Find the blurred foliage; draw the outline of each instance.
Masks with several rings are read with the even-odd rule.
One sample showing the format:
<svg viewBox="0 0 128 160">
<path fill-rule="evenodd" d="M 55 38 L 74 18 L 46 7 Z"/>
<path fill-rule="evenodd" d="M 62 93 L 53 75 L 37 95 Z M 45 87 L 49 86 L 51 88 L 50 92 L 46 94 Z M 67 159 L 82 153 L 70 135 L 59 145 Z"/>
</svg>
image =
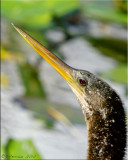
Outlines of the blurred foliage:
<svg viewBox="0 0 128 160">
<path fill-rule="evenodd" d="M 73 108 L 72 110 L 72 107 L 64 105 L 58 104 L 59 105 L 55 104 L 52 104 L 46 100 L 45 100 L 41 98 L 27 98 L 23 97 L 21 100 L 25 105 L 27 108 L 33 111 L 35 111 L 33 112 L 38 114 L 34 115 L 39 119 L 43 121 L 44 123 L 45 121 L 46 127 L 47 128 L 52 128 L 54 125 L 54 121 L 53 117 L 51 120 L 51 115 L 49 115 L 49 110 L 51 107 L 56 109 L 56 110 L 64 115 L 66 115 L 66 118 L 72 123 L 85 124 L 84 116 L 83 115 L 81 111 L 81 108 Z"/>
<path fill-rule="evenodd" d="M 8 52 L 3 46 L 2 44 L 1 47 L 1 60 L 10 60 L 11 59 L 11 55 L 9 50 Z"/>
<path fill-rule="evenodd" d="M 10 80 L 7 74 L 4 74 L 2 71 L 1 74 L 1 85 L 5 87 L 5 88 L 9 88 L 8 87 L 10 84 Z"/>
<path fill-rule="evenodd" d="M 128 84 L 127 77 L 127 65 L 125 64 L 121 64 L 119 65 L 115 68 L 114 69 L 102 74 L 102 75 L 104 78 L 108 78 L 113 81 L 116 82 L 121 83 L 127 85 Z"/>
<path fill-rule="evenodd" d="M 1 13 L 2 17 L 8 19 L 8 21 L 10 21 L 23 27 L 25 26 L 31 28 L 47 28 L 55 25 L 53 19 L 53 17 L 61 17 L 76 10 L 82 10 L 83 13 L 85 17 L 90 17 L 94 19 L 97 19 L 105 21 L 112 22 L 120 23 L 126 26 L 127 24 L 127 16 L 126 12 L 127 8 L 127 2 L 123 1 L 124 0 L 120 1 L 115 0 L 111 1 L 85 1 L 81 2 L 80 0 L 66 1 L 62 0 L 62 1 L 53 0 L 43 1 L 37 1 L 36 4 L 34 0 L 30 1 L 8 1 L 2 0 L 1 5 L 1 9 L 2 7 Z"/>
<path fill-rule="evenodd" d="M 104 54 L 113 58 L 119 61 L 120 62 L 125 62 L 126 64 L 127 60 L 127 41 L 118 39 L 110 38 L 88 38 L 89 41 Z"/>
<path fill-rule="evenodd" d="M 67 117 L 61 112 L 52 107 L 49 107 L 48 111 L 49 115 L 50 115 L 55 119 L 60 122 L 64 123 L 68 125 L 71 125 L 71 123 Z"/>
<path fill-rule="evenodd" d="M 36 67 L 34 67 L 27 63 L 24 63 L 19 65 L 19 70 L 21 74 L 21 77 L 25 87 L 26 91 L 25 96 L 32 97 L 40 97 L 45 98 L 46 96 L 44 89 L 44 88 L 41 83 L 38 76 L 38 71 Z"/>
<path fill-rule="evenodd" d="M 117 60 L 118 61 L 120 65 L 119 65 L 115 68 L 105 73 L 102 73 L 101 76 L 104 76 L 102 77 L 107 78 L 113 81 L 124 84 L 126 85 L 127 83 L 127 41 L 118 39 L 110 38 L 91 38 L 93 37 L 87 39 L 98 49 L 105 55 L 113 58 Z"/>
<path fill-rule="evenodd" d="M 4 48 L 2 44 L 1 47 L 1 59 L 2 61 L 7 60 L 5 61 L 10 60 L 15 60 L 22 61 L 23 60 L 23 56 L 19 53 L 18 52 L 14 52 Z"/>
<path fill-rule="evenodd" d="M 26 159 L 31 160 L 29 159 L 33 160 L 38 159 L 38 160 L 42 160 L 42 158 L 37 151 L 36 148 L 33 143 L 30 139 L 26 140 L 19 140 L 13 139 L 9 139 L 5 147 L 4 148 L 2 144 L 1 149 L 1 159 L 3 160 L 7 159 L 5 160 L 14 160 L 12 159 L 19 160 L 24 160 L 22 159 L 28 160 Z"/>
<path fill-rule="evenodd" d="M 114 22 L 122 24 L 125 26 L 127 26 L 127 14 L 122 12 L 118 9 L 117 11 L 116 7 L 114 8 L 111 1 L 107 2 L 109 1 L 101 1 L 103 2 L 99 1 L 100 2 L 96 1 L 97 2 L 93 1 L 95 2 L 90 3 L 92 2 L 85 3 L 84 7 L 82 7 L 84 15 L 87 17 L 100 20 L 107 22 L 112 22 L 112 23 Z M 127 5 L 126 4 L 125 2 L 123 6 Z M 107 4 L 111 3 L 110 4 L 110 5 Z"/>
<path fill-rule="evenodd" d="M 113 0 L 115 7 L 119 10 L 127 14 L 127 9 L 128 11 L 127 7 L 128 3 L 127 5 L 128 1 L 126 0 Z"/>
<path fill-rule="evenodd" d="M 61 16 L 66 13 L 70 12 L 70 11 L 75 9 L 78 8 L 78 0 L 74 0 L 69 2 L 61 1 L 55 1 L 51 0 L 45 1 L 37 1 L 36 4 L 34 0 L 30 1 L 2 1 L 1 5 L 2 9 L 1 12 L 2 16 L 10 21 L 21 25 L 19 26 L 25 25 L 25 26 L 40 28 L 44 27 L 48 27 L 51 25 L 55 25 L 50 23 L 52 23 L 52 18 L 53 14 L 55 14 L 59 16 Z"/>
</svg>

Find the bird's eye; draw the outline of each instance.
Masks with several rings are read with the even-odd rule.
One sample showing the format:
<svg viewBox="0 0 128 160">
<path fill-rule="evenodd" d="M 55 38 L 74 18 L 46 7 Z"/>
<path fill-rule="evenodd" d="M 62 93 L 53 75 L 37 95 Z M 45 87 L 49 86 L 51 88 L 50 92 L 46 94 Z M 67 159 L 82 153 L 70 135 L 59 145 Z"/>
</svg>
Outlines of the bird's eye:
<svg viewBox="0 0 128 160">
<path fill-rule="evenodd" d="M 86 81 L 81 79 L 79 81 L 82 86 L 86 86 Z"/>
</svg>

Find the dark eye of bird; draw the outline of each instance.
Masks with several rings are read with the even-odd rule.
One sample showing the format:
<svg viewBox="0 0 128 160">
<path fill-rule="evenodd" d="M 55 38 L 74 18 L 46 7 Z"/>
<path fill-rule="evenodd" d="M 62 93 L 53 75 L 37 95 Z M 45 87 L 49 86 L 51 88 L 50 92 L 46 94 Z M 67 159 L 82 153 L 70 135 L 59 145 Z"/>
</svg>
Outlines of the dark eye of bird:
<svg viewBox="0 0 128 160">
<path fill-rule="evenodd" d="M 81 79 L 79 81 L 82 86 L 86 86 L 86 81 Z"/>
</svg>

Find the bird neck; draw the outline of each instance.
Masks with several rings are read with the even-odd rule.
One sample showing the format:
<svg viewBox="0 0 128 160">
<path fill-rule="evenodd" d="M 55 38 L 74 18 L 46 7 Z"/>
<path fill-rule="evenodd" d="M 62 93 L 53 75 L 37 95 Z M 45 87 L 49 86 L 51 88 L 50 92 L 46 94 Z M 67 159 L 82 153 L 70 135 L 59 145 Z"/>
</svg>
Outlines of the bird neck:
<svg viewBox="0 0 128 160">
<path fill-rule="evenodd" d="M 104 103 L 104 106 L 98 106 L 99 110 L 94 110 L 93 106 L 89 105 L 86 107 L 82 107 L 83 112 L 85 116 L 85 119 L 87 123 L 88 135 L 88 149 L 87 160 L 96 160 L 103 159 L 108 160 L 123 159 L 124 154 L 125 150 L 126 142 L 126 134 L 125 115 L 124 110 L 120 99 L 118 98 L 118 103 L 116 100 L 117 100 L 117 96 L 116 99 L 112 101 L 110 101 L 106 103 Z"/>
</svg>

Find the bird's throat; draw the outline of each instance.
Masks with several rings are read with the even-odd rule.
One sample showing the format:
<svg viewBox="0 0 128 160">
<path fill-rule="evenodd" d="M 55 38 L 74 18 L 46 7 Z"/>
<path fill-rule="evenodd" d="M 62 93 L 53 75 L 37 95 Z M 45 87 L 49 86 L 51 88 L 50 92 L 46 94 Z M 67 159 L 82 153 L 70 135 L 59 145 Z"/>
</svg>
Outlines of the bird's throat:
<svg viewBox="0 0 128 160">
<path fill-rule="evenodd" d="M 103 103 L 101 103 L 101 106 L 95 106 L 99 104 L 97 99 L 97 104 L 94 105 L 90 103 L 87 99 L 87 97 L 78 91 L 74 87 L 70 86 L 77 97 L 78 100 L 82 108 L 83 113 L 87 124 L 88 136 L 88 149 L 87 160 L 97 160 L 101 159 L 112 160 L 118 159 L 122 160 L 122 156 L 123 157 L 125 152 L 124 152 L 126 144 L 126 132 L 125 119 L 125 115 L 123 107 L 120 99 L 116 93 L 114 91 L 113 94 L 114 96 L 108 102 L 107 100 Z"/>
</svg>

